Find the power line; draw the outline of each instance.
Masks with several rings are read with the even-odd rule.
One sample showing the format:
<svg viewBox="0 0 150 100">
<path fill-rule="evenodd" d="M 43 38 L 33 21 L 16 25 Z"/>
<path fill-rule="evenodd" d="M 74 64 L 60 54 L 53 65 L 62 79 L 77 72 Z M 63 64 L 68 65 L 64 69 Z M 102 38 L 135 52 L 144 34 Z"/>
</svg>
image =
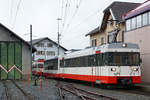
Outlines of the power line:
<svg viewBox="0 0 150 100">
<path fill-rule="evenodd" d="M 61 19 L 63 17 L 63 13 L 64 5 L 64 0 L 62 0 L 61 11 Z"/>
<path fill-rule="evenodd" d="M 12 19 L 13 8 L 13 4 L 14 2 L 13 1 L 15 0 L 11 0 L 10 13 L 10 23 Z"/>
<path fill-rule="evenodd" d="M 86 21 L 93 16 L 100 11 L 101 11 L 101 10 L 103 7 L 102 8 L 96 11 L 88 16 L 78 24 L 74 27 L 70 29 L 72 31 L 71 29 L 77 29 L 77 27 L 79 27 L 82 23 Z M 83 35 L 84 34 L 79 34 L 71 38 L 69 36 L 69 40 L 68 38 L 67 41 L 70 40 L 78 39 L 76 38 L 79 37 Z M 108 2 L 112 2 L 114 0 L 108 0 Z M 105 6 L 108 4 L 107 2 Z"/>
<path fill-rule="evenodd" d="M 64 24 L 62 24 L 64 29 L 64 27 L 65 27 L 67 19 L 70 13 L 70 10 L 71 0 L 67 1 L 69 0 L 67 0 L 66 6 L 64 7 L 66 7 L 64 16 L 63 20 L 64 18 L 63 23 Z"/>
<path fill-rule="evenodd" d="M 18 13 L 20 6 L 22 0 L 19 0 L 17 7 L 17 8 L 14 20 L 12 27 L 12 30 L 14 28 L 16 21 Z"/>
<path fill-rule="evenodd" d="M 114 0 L 108 0 L 108 2 L 102 7 L 94 12 L 95 13 L 90 14 L 84 19 L 79 23 L 75 25 L 75 26 L 70 29 L 69 30 L 68 32 L 73 30 L 76 29 L 78 28 L 76 27 L 78 27 L 85 22 L 90 18 L 93 16 L 95 16 L 95 14 L 100 12 L 102 8 L 103 10 L 104 6 L 105 6 Z M 67 33 L 67 32 L 66 31 L 66 33 Z"/>
<path fill-rule="evenodd" d="M 70 20 L 67 25 L 65 29 L 62 33 L 64 32 L 64 34 L 67 30 L 67 28 L 68 30 L 71 23 L 72 23 L 73 19 L 77 13 L 79 8 L 82 1 L 83 0 L 80 0 L 79 3 L 77 1 L 75 12 L 74 11 L 72 18 L 71 16 Z"/>
</svg>

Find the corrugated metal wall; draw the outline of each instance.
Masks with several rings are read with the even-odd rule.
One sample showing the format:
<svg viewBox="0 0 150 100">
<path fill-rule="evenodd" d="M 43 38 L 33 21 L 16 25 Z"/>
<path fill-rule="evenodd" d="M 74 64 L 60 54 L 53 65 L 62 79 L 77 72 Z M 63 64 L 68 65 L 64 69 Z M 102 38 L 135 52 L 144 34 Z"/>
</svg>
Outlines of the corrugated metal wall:
<svg viewBox="0 0 150 100">
<path fill-rule="evenodd" d="M 22 46 L 21 42 L 7 42 L 1 41 L 0 44 L 0 65 L 6 69 L 8 71 L 15 65 L 17 65 L 15 66 L 21 70 L 22 70 Z M 21 79 L 22 77 L 21 73 L 16 70 L 15 68 L 10 71 L 11 72 L 5 73 L 7 72 L 3 70 L 5 69 L 0 68 L 0 79 Z"/>
</svg>

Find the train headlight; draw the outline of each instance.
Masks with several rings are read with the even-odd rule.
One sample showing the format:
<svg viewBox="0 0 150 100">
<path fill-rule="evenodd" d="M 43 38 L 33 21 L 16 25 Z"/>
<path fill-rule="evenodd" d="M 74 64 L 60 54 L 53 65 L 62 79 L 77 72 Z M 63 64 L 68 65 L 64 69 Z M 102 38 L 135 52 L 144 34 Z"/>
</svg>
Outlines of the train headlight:
<svg viewBox="0 0 150 100">
<path fill-rule="evenodd" d="M 111 68 L 111 71 L 115 72 L 116 70 L 116 68 Z"/>
<path fill-rule="evenodd" d="M 123 45 L 122 43 L 122 47 L 127 47 L 127 44 L 124 43 Z"/>
<path fill-rule="evenodd" d="M 138 71 L 138 68 L 132 68 L 133 71 Z"/>
</svg>

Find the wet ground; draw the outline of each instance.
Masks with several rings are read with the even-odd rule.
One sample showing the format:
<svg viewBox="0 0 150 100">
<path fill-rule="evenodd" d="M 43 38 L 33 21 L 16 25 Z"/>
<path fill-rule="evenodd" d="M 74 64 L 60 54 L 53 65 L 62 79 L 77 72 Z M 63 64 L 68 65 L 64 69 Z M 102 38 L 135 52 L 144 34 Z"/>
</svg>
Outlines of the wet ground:
<svg viewBox="0 0 150 100">
<path fill-rule="evenodd" d="M 6 93 L 6 89 L 2 81 L 0 81 L 0 100 L 8 100 L 7 95 L 8 95 L 9 96 L 9 100 L 46 100 L 63 100 L 60 98 L 59 89 L 59 88 L 55 85 L 59 83 L 58 82 L 59 80 L 60 84 L 65 85 L 63 84 L 73 83 L 76 87 L 81 88 L 85 90 L 93 92 L 106 96 L 120 100 L 150 100 L 150 93 L 148 89 L 146 91 L 142 88 L 138 86 L 133 89 L 114 88 L 108 89 L 102 89 L 99 85 L 95 85 L 92 88 L 90 83 L 83 82 L 69 81 L 68 81 L 52 79 L 43 79 L 42 82 L 39 79 L 37 82 L 37 86 L 34 86 L 34 81 L 15 81 L 20 88 L 27 94 L 31 96 L 33 98 L 25 98 L 24 96 L 18 88 L 16 88 L 14 84 L 13 84 L 9 81 L 6 83 L 8 91 L 9 91 L 8 94 Z M 69 92 L 65 91 L 62 91 L 64 95 L 64 100 L 81 100 L 79 97 L 74 95 Z M 105 100 L 101 98 L 100 98 L 99 100 Z"/>
</svg>

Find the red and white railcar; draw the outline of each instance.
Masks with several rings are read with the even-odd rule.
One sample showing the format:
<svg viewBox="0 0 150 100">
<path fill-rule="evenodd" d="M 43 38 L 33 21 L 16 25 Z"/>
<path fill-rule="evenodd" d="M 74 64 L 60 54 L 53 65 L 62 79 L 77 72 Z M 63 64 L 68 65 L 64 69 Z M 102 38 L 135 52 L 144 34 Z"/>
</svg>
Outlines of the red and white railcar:
<svg viewBox="0 0 150 100">
<path fill-rule="evenodd" d="M 112 43 L 110 44 L 106 44 L 96 47 L 86 49 L 79 51 L 74 52 L 67 54 L 64 55 L 58 58 L 51 59 L 44 62 L 44 67 L 43 74 L 47 77 L 53 77 L 69 79 L 86 81 L 90 82 L 94 82 L 100 84 L 136 84 L 140 83 L 141 79 L 141 71 L 140 62 L 141 64 L 140 56 L 140 52 L 139 48 L 137 44 L 127 43 Z M 59 60 L 59 64 L 57 63 Z"/>
<path fill-rule="evenodd" d="M 43 59 L 39 59 L 39 60 L 33 62 L 32 69 L 32 75 L 42 75 L 43 71 L 44 61 Z"/>
</svg>

